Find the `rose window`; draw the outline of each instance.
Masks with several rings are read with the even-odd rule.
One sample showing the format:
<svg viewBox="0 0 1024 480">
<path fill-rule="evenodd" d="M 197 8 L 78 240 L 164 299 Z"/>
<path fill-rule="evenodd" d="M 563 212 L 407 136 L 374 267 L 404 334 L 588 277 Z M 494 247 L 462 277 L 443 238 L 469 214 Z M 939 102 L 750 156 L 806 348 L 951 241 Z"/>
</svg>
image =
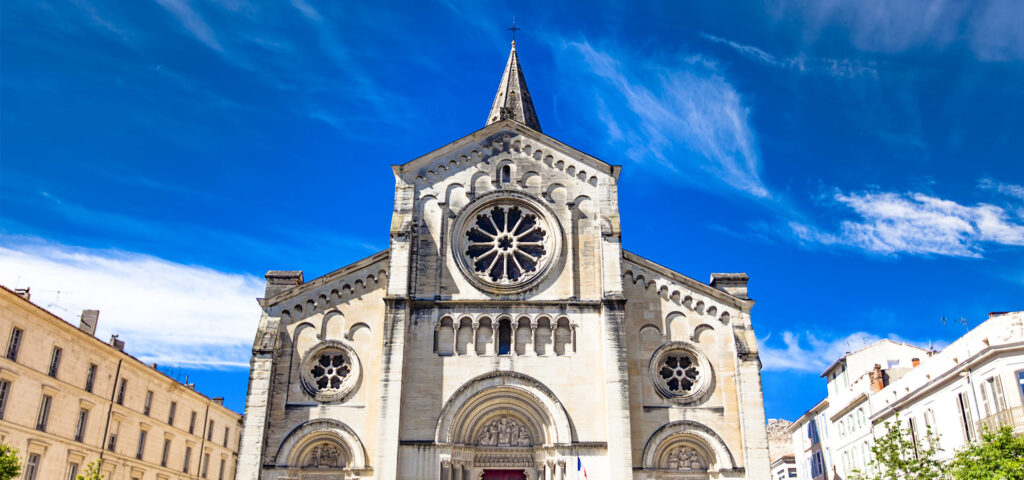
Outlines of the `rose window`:
<svg viewBox="0 0 1024 480">
<path fill-rule="evenodd" d="M 713 383 L 713 373 L 710 363 L 696 345 L 682 341 L 673 341 L 665 344 L 658 348 L 652 356 L 649 366 L 649 374 L 655 388 L 662 396 L 675 403 L 686 404 L 701 402 Z"/>
<path fill-rule="evenodd" d="M 340 388 L 344 379 L 351 373 L 351 368 L 345 355 L 341 353 L 332 354 L 328 353 L 324 353 L 319 356 L 318 360 L 314 364 L 310 372 L 317 386 L 321 390 L 326 390 L 331 389 L 336 390 Z"/>
<path fill-rule="evenodd" d="M 301 383 L 306 392 L 319 401 L 323 402 L 341 400 L 353 389 L 358 381 L 360 373 L 360 365 L 355 353 L 352 349 L 340 341 L 328 340 L 318 344 L 305 353 L 301 361 L 300 373 Z"/>
<path fill-rule="evenodd" d="M 537 271 L 539 263 L 546 253 L 545 238 L 548 234 L 541 225 L 536 214 L 525 212 L 519 205 L 497 205 L 476 215 L 475 221 L 466 233 L 468 242 L 465 253 L 471 260 L 476 275 L 485 277 L 493 282 L 506 283 L 518 282 L 522 278 L 530 276 Z"/>
<path fill-rule="evenodd" d="M 693 389 L 700 375 L 700 372 L 693 357 L 687 353 L 680 352 L 671 354 L 665 356 L 658 371 L 658 375 L 669 391 L 682 395 L 690 393 Z"/>
</svg>

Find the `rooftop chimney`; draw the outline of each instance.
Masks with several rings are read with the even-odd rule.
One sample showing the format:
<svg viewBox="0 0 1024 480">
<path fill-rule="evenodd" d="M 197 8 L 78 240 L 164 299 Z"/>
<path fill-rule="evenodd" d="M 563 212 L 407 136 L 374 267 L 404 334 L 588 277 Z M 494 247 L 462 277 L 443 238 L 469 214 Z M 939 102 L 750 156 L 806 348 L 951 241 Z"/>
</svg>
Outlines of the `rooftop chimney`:
<svg viewBox="0 0 1024 480">
<path fill-rule="evenodd" d="M 94 337 L 98 322 L 99 310 L 83 310 L 80 319 L 79 329 L 93 337 Z"/>
<path fill-rule="evenodd" d="M 224 399 L 224 397 L 212 397 L 212 400 L 215 404 L 219 405 L 223 405 Z"/>
<path fill-rule="evenodd" d="M 872 392 L 877 392 L 881 390 L 885 387 L 885 383 L 883 373 L 880 364 L 875 364 L 873 369 L 870 374 L 870 387 Z"/>
<path fill-rule="evenodd" d="M 744 299 L 748 299 L 747 286 L 749 276 L 744 273 L 712 273 L 710 283 L 711 286 L 738 298 Z"/>
<path fill-rule="evenodd" d="M 915 357 L 916 358 L 912 358 L 912 366 L 916 368 L 917 367 L 920 365 L 920 359 Z"/>
<path fill-rule="evenodd" d="M 110 345 L 119 351 L 124 351 L 125 342 L 118 339 L 118 334 L 113 334 L 110 339 Z"/>
<path fill-rule="evenodd" d="M 14 293 L 22 298 L 27 301 L 31 300 L 30 299 L 30 287 L 27 287 L 22 289 L 18 288 L 14 289 Z"/>
<path fill-rule="evenodd" d="M 266 282 L 265 298 L 271 297 L 277 294 L 299 285 L 303 283 L 303 271 L 268 271 L 265 276 Z"/>
</svg>

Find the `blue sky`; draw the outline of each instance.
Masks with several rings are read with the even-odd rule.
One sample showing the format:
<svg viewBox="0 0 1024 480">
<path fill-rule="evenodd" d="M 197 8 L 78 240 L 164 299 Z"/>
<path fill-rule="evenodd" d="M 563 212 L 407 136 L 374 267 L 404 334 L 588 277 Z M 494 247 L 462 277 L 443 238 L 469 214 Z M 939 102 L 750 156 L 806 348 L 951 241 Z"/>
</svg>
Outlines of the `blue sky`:
<svg viewBox="0 0 1024 480">
<path fill-rule="evenodd" d="M 83 308 L 101 308 L 100 336 L 118 331 L 139 358 L 182 367 L 203 392 L 243 409 L 248 356 L 266 269 L 303 269 L 308 280 L 385 248 L 394 187 L 390 164 L 402 163 L 482 127 L 508 53 L 510 18 L 519 18 L 518 50 L 544 133 L 623 168 L 620 196 L 625 248 L 705 282 L 711 272 L 746 271 L 755 305 L 753 319 L 761 346 L 767 415 L 794 419 L 826 393 L 818 375 L 837 355 L 885 336 L 940 347 L 964 331 L 944 316 L 977 324 L 991 311 L 1024 309 L 1024 4 L 1016 1 L 782 1 L 728 6 L 717 2 L 614 3 L 482 2 L 245 2 L 60 0 L 51 2 L 3 2 L 0 26 L 0 284 L 33 288 L 34 301 L 71 320 Z"/>
</svg>

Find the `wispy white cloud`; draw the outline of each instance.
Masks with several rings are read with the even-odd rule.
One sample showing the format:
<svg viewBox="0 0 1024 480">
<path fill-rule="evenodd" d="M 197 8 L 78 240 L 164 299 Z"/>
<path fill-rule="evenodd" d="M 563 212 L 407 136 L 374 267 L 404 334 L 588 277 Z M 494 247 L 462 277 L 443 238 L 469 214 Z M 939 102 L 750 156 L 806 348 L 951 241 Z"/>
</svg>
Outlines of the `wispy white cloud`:
<svg viewBox="0 0 1024 480">
<path fill-rule="evenodd" d="M 803 223 L 791 222 L 789 226 L 793 234 L 802 241 L 827 245 L 843 245 L 885 255 L 906 254 L 981 257 L 986 245 L 1024 246 L 1024 224 L 1014 219 L 1001 207 L 983 203 L 971 206 L 921 193 L 867 192 L 844 193 L 837 190 L 832 195 L 832 200 L 851 211 L 857 218 L 842 220 L 835 231 L 828 231 Z"/>
<path fill-rule="evenodd" d="M 159 4 L 178 19 L 181 23 L 182 27 L 188 31 L 198 40 L 212 49 L 218 52 L 223 52 L 224 50 L 217 38 L 216 34 L 199 13 L 193 8 L 188 0 L 156 0 Z"/>
<path fill-rule="evenodd" d="M 987 190 L 993 190 L 1003 195 L 1014 197 L 1021 200 L 1024 200 L 1024 186 L 999 182 L 988 178 L 986 178 L 979 181 L 979 188 Z"/>
<path fill-rule="evenodd" d="M 900 1 L 874 0 L 849 1 L 843 0 L 775 0 L 773 9 L 776 15 L 789 21 L 795 16 L 802 17 L 806 35 L 813 39 L 828 31 L 845 32 L 854 46 L 863 50 L 887 53 L 897 53 L 919 48 L 942 50 L 955 43 L 962 42 L 980 59 L 986 61 L 1007 61 L 1024 59 L 1024 3 L 1016 0 L 904 0 Z"/>
<path fill-rule="evenodd" d="M 760 178 L 759 148 L 748 118 L 749 111 L 740 94 L 726 79 L 713 62 L 698 56 L 675 58 L 670 61 L 659 61 L 634 51 L 610 51 L 597 48 L 586 41 L 564 42 L 562 53 L 568 62 L 583 63 L 584 69 L 607 82 L 613 91 L 601 93 L 605 110 L 614 112 L 618 120 L 611 141 L 627 143 L 627 154 L 635 161 L 644 162 L 650 159 L 696 185 L 716 188 L 722 184 L 756 197 L 770 197 L 770 192 Z"/>
<path fill-rule="evenodd" d="M 933 343 L 929 342 L 910 342 L 894 334 L 884 337 L 864 332 L 855 332 L 842 336 L 824 339 L 812 332 L 800 332 L 784 331 L 781 337 L 781 343 L 773 340 L 771 335 L 758 340 L 760 356 L 764 370 L 805 372 L 819 374 L 835 361 L 848 352 L 852 352 L 885 338 L 896 342 L 940 349 L 946 346 L 944 342 Z"/>
<path fill-rule="evenodd" d="M 800 55 L 792 57 L 780 58 L 754 46 L 747 45 L 705 33 L 700 35 L 705 39 L 729 46 L 744 56 L 759 63 L 776 68 L 787 69 L 809 74 L 824 75 L 838 78 L 877 77 L 878 71 L 872 66 L 866 65 L 858 61 L 849 59 L 821 58 Z"/>
<path fill-rule="evenodd" d="M 7 236 L 0 239 L 0 283 L 10 288 L 31 286 L 33 302 L 77 325 L 80 310 L 94 308 L 101 311 L 97 336 L 103 340 L 116 332 L 126 343 L 126 351 L 147 362 L 204 367 L 247 366 L 251 342 L 261 313 L 255 299 L 263 294 L 263 282 L 253 275 L 223 272 L 195 265 L 185 265 L 142 254 L 115 250 L 85 249 L 28 238 Z"/>
</svg>

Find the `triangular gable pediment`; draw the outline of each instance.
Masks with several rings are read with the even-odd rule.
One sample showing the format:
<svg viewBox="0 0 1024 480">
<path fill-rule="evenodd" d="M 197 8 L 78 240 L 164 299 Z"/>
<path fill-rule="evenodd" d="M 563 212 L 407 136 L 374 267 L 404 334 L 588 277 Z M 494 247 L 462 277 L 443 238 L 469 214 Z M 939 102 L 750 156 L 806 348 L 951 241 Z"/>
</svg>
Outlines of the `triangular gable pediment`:
<svg viewBox="0 0 1024 480">
<path fill-rule="evenodd" d="M 446 172 L 454 168 L 465 168 L 481 162 L 486 162 L 492 157 L 510 148 L 517 148 L 539 160 L 554 154 L 581 165 L 573 170 L 577 172 L 584 168 L 593 173 L 601 173 L 612 177 L 617 181 L 621 167 L 610 164 L 567 145 L 549 136 L 510 119 L 506 119 L 486 126 L 468 135 L 403 164 L 392 166 L 396 175 L 411 183 L 419 179 L 430 182 L 438 177 L 446 177 Z"/>
</svg>

